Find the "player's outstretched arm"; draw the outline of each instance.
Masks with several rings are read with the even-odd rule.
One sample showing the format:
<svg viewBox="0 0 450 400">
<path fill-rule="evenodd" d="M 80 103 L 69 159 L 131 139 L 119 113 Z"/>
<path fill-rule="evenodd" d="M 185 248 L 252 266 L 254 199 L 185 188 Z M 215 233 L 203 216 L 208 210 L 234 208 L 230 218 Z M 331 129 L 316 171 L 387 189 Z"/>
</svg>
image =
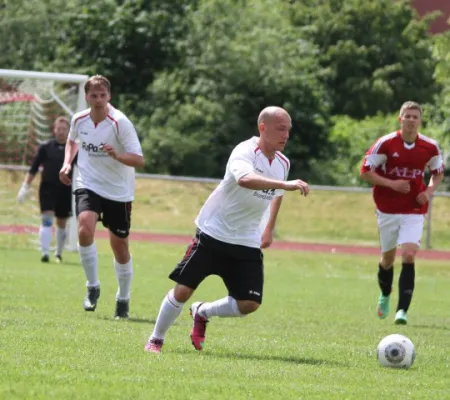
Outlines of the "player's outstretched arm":
<svg viewBox="0 0 450 400">
<path fill-rule="evenodd" d="M 248 173 L 242 177 L 238 180 L 238 184 L 242 187 L 253 190 L 280 189 L 288 191 L 294 191 L 298 190 L 301 194 L 306 196 L 309 192 L 309 187 L 307 183 L 299 179 L 295 180 L 287 181 L 277 180 L 269 178 L 256 174 L 252 173 Z"/>
</svg>

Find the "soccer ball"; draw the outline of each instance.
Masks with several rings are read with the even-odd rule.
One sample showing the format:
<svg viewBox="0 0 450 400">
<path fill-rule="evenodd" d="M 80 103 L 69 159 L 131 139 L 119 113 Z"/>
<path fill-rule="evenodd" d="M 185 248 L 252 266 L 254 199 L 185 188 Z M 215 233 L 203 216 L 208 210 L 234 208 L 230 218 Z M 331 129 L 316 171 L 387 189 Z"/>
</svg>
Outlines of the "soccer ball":
<svg viewBox="0 0 450 400">
<path fill-rule="evenodd" d="M 392 334 L 382 339 L 377 348 L 377 357 L 380 364 L 385 367 L 400 368 L 409 368 L 413 364 L 415 357 L 415 347 L 411 340 L 405 336 L 398 334 Z"/>
</svg>

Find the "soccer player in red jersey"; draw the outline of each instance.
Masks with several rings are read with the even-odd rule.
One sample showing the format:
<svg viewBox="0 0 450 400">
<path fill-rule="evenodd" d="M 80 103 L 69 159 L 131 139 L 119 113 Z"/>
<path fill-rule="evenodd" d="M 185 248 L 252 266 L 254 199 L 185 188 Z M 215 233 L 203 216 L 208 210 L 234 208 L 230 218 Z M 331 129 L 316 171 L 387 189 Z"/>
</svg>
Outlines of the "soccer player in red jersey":
<svg viewBox="0 0 450 400">
<path fill-rule="evenodd" d="M 442 180 L 444 168 L 442 155 L 436 141 L 418 132 L 422 117 L 422 108 L 417 102 L 407 101 L 400 108 L 399 121 L 402 129 L 379 138 L 370 148 L 366 154 L 361 169 L 361 178 L 374 186 L 373 195 L 376 208 L 381 249 L 381 257 L 378 273 L 378 281 L 381 291 L 378 303 L 378 316 L 382 319 L 388 317 L 390 296 L 393 279 L 393 266 L 395 259 L 397 246 L 401 246 L 402 268 L 399 279 L 399 296 L 395 320 L 395 324 L 407 324 L 406 314 L 410 305 L 415 285 L 415 257 L 419 247 L 429 200 Z M 427 186 L 424 181 L 424 173 L 427 168 L 432 174 Z"/>
</svg>

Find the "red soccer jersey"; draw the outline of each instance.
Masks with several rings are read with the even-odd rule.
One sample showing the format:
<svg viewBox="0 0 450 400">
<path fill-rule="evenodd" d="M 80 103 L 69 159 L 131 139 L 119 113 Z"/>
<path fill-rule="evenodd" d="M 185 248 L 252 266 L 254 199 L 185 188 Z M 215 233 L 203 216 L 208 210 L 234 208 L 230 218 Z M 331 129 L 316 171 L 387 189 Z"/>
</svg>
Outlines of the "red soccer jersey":
<svg viewBox="0 0 450 400">
<path fill-rule="evenodd" d="M 389 188 L 381 186 L 374 186 L 373 195 L 376 206 L 379 211 L 392 214 L 425 214 L 428 209 L 428 203 L 421 206 L 416 200 L 417 195 L 425 190 L 424 175 L 425 168 L 429 168 L 432 174 L 435 175 L 443 172 L 444 168 L 442 156 L 437 142 L 419 133 L 414 143 L 410 144 L 403 141 L 400 130 L 386 135 L 378 139 L 367 152 L 361 168 L 361 172 L 374 170 L 383 177 L 394 180 L 402 179 L 409 180 L 411 189 L 409 193 L 405 194 L 397 192 Z"/>
</svg>

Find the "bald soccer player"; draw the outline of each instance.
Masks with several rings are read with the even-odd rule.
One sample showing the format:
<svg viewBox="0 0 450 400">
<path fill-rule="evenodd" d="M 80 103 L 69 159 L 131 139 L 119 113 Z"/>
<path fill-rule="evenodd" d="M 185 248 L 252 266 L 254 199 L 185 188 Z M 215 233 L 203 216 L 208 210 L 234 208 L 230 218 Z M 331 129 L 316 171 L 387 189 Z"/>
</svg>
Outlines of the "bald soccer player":
<svg viewBox="0 0 450 400">
<path fill-rule="evenodd" d="M 224 178 L 206 201 L 196 219 L 197 231 L 182 259 L 169 276 L 177 284 L 163 299 L 154 329 L 145 347 L 146 352 L 160 353 L 163 345 L 166 333 L 181 312 L 183 307 L 203 280 L 210 275 L 217 275 L 221 277 L 228 291 L 228 296 L 212 302 L 194 302 L 190 309 L 193 320 L 193 325 L 190 335 L 194 348 L 199 351 L 203 348 L 207 323 L 211 317 L 243 317 L 257 310 L 262 302 L 264 276 L 263 271 L 263 255 L 261 249 L 271 246 L 276 220 L 281 204 L 284 191 L 298 191 L 305 196 L 309 193 L 308 184 L 299 179 L 287 181 L 290 165 L 289 161 L 282 153 L 287 143 L 292 125 L 291 117 L 284 109 L 277 107 L 268 107 L 261 111 L 257 121 L 259 137 L 253 137 L 237 145 L 229 157 Z"/>
</svg>

